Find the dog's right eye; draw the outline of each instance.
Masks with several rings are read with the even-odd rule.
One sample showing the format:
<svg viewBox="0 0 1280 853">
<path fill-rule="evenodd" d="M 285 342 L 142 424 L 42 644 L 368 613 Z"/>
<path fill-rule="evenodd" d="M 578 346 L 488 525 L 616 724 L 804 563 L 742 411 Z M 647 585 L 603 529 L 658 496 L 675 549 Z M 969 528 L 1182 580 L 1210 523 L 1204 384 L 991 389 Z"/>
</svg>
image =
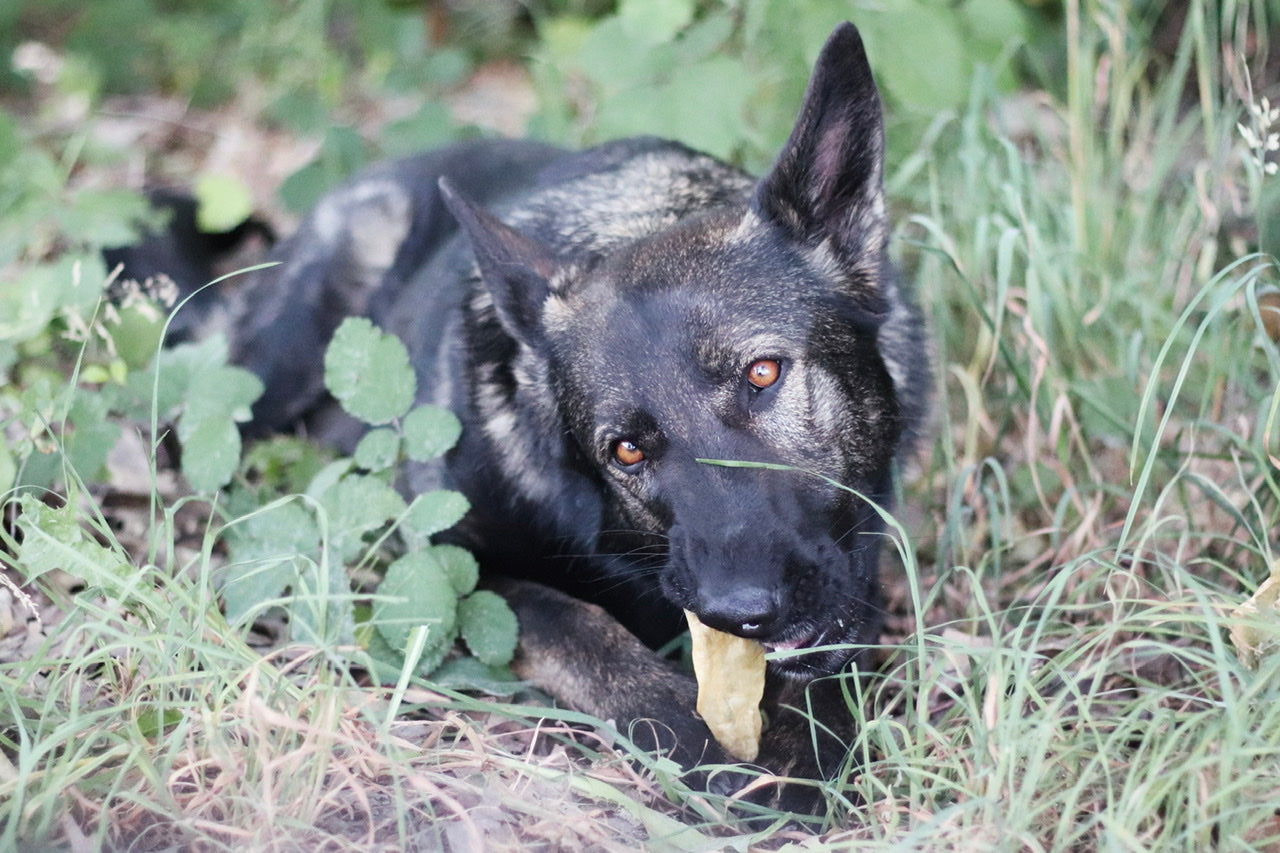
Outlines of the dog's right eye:
<svg viewBox="0 0 1280 853">
<path fill-rule="evenodd" d="M 780 362 L 774 359 L 759 359 L 751 364 L 747 369 L 746 378 L 754 390 L 762 390 L 770 387 L 778 381 L 782 373 L 782 367 Z"/>
<path fill-rule="evenodd" d="M 624 467 L 632 467 L 644 461 L 646 455 L 635 443 L 629 440 L 624 439 L 614 443 L 613 454 L 618 464 Z"/>
</svg>

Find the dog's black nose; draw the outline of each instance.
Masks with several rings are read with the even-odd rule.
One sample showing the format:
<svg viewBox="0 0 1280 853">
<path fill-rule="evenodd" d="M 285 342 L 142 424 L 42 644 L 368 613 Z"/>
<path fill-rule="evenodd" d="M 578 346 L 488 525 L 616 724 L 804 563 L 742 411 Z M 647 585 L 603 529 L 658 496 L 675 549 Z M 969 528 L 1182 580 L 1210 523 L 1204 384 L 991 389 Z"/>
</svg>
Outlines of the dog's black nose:
<svg viewBox="0 0 1280 853">
<path fill-rule="evenodd" d="M 702 623 L 717 630 L 750 639 L 757 639 L 771 635 L 779 615 L 779 604 L 776 598 L 769 590 L 757 587 L 746 587 L 702 601 L 697 614 Z"/>
</svg>

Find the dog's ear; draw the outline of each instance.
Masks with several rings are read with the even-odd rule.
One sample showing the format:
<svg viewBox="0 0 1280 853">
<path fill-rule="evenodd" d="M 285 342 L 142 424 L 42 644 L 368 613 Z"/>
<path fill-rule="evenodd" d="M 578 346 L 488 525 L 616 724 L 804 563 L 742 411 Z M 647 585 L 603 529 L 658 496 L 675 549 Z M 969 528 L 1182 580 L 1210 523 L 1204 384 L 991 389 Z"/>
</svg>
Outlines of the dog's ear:
<svg viewBox="0 0 1280 853">
<path fill-rule="evenodd" d="M 883 193 L 883 119 L 880 99 L 860 35 L 854 25 L 845 22 L 832 33 L 818 58 L 796 124 L 772 171 L 758 183 L 752 207 L 758 216 L 784 229 L 806 247 L 827 249 L 841 269 L 866 285 L 875 282 L 887 232 Z"/>
<path fill-rule="evenodd" d="M 445 177 L 438 181 L 442 199 L 469 238 L 482 277 L 492 296 L 496 312 L 504 328 L 516 339 L 529 346 L 536 346 L 541 339 L 540 320 L 544 305 L 550 293 L 551 283 L 559 268 L 559 262 L 551 250 L 501 221 L 460 194 Z"/>
</svg>

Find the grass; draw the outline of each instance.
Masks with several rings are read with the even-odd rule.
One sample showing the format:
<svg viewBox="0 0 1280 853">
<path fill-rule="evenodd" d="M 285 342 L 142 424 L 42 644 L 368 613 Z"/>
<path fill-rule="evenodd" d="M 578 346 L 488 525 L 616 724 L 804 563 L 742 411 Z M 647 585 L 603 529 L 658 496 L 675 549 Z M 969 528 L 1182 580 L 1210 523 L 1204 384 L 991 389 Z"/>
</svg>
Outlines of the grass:
<svg viewBox="0 0 1280 853">
<path fill-rule="evenodd" d="M 67 601 L 48 638 L 0 672 L 6 758 L 0 768 L 5 813 L 0 850 L 53 840 L 97 849 L 337 849 L 407 845 L 431 849 L 490 837 L 609 847 L 619 836 L 636 835 L 644 821 L 671 832 L 675 823 L 642 805 L 651 784 L 624 765 L 580 769 L 563 749 L 528 755 L 532 722 L 516 710 L 485 714 L 487 703 L 415 686 L 403 691 L 364 688 L 326 657 L 340 650 L 293 646 L 266 652 L 249 647 L 215 610 L 208 548 L 185 570 L 174 565 L 144 567 L 112 588 L 84 589 Z M 634 805 L 610 826 L 596 827 L 583 804 L 613 799 Z M 554 738 L 563 725 L 543 722 L 544 738 Z"/>
<path fill-rule="evenodd" d="M 934 329 L 938 375 L 935 433 L 907 467 L 884 567 L 891 613 L 878 668 L 848 688 L 861 731 L 826 825 L 762 829 L 719 819 L 720 803 L 683 791 L 662 761 L 628 765 L 579 714 L 540 723 L 537 709 L 451 694 L 420 683 L 375 690 L 331 664 L 342 649 L 295 646 L 262 650 L 229 630 L 212 603 L 216 532 L 205 529 L 203 508 L 167 500 L 132 573 L 103 576 L 72 593 L 51 574 L 36 585 L 48 625 L 4 653 L 0 681 L 0 850 L 39 844 L 144 849 L 394 849 L 453 846 L 708 850 L 725 848 L 1130 850 L 1280 849 L 1280 659 L 1265 652 L 1277 639 L 1277 612 L 1262 598 L 1253 612 L 1239 609 L 1280 565 L 1280 353 L 1260 329 L 1261 296 L 1280 279 L 1273 257 L 1252 252 L 1265 219 L 1265 180 L 1250 164 L 1237 134 L 1245 60 L 1261 93 L 1266 45 L 1253 42 L 1280 18 L 1274 5 L 1191 0 L 1174 48 L 1155 54 L 1145 19 L 1128 5 L 1066 0 L 1066 96 L 1009 98 L 980 76 L 967 109 L 938 117 L 889 179 L 900 223 L 895 247 Z M 96 538 L 117 549 L 116 532 L 100 524 Z"/>
</svg>

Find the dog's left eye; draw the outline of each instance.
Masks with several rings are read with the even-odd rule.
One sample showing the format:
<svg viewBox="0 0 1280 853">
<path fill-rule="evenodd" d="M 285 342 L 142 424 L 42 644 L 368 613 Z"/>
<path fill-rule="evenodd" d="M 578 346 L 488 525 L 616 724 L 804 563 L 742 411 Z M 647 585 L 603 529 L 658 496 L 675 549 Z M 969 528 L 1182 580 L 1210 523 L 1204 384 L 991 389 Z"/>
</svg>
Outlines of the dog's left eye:
<svg viewBox="0 0 1280 853">
<path fill-rule="evenodd" d="M 630 468 L 638 465 L 646 459 L 645 454 L 636 443 L 625 439 L 615 443 L 613 450 L 614 457 L 618 464 L 625 468 Z"/>
<path fill-rule="evenodd" d="M 762 390 L 775 384 L 781 376 L 782 368 L 780 361 L 772 359 L 759 359 L 750 364 L 746 373 L 747 382 L 755 389 Z"/>
</svg>

